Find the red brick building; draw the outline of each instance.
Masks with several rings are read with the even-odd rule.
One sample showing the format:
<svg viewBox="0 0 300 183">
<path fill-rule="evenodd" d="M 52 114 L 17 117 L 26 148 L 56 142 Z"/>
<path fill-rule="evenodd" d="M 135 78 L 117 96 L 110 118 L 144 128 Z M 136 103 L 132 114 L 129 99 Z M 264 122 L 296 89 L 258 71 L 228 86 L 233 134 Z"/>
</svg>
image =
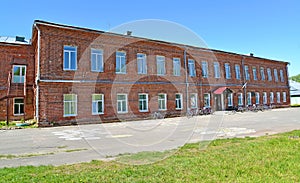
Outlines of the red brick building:
<svg viewBox="0 0 300 183">
<path fill-rule="evenodd" d="M 1 92 L 0 111 L 8 111 L 11 119 L 28 118 L 36 118 L 41 126 L 53 123 L 60 125 L 76 123 L 94 123 L 150 117 L 153 112 L 162 111 L 171 116 L 185 114 L 187 109 L 196 108 L 210 107 L 214 110 L 225 110 L 234 106 L 273 104 L 280 107 L 289 106 L 290 102 L 287 66 L 287 62 L 273 60 L 215 50 L 135 37 L 128 35 L 121 35 L 83 28 L 63 25 L 38 20 L 34 22 L 31 44 L 4 43 L 0 45 L 2 71 L 1 80 Z M 20 78 L 19 82 L 14 82 L 9 86 L 9 72 L 13 73 L 12 80 Z M 24 74 L 14 71 L 15 66 L 23 68 Z M 6 112 L 2 112 L 0 118 L 5 120 Z M 6 93 L 10 88 L 10 94 Z"/>
</svg>

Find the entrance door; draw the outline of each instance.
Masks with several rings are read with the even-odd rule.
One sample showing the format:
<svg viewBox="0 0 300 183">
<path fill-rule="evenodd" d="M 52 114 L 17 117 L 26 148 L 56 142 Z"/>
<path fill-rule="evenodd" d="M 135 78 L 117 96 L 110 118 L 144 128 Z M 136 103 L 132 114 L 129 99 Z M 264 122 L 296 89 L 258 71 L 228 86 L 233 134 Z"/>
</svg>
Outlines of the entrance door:
<svg viewBox="0 0 300 183">
<path fill-rule="evenodd" d="M 222 98 L 221 94 L 215 94 L 215 99 L 216 111 L 222 111 Z"/>
</svg>

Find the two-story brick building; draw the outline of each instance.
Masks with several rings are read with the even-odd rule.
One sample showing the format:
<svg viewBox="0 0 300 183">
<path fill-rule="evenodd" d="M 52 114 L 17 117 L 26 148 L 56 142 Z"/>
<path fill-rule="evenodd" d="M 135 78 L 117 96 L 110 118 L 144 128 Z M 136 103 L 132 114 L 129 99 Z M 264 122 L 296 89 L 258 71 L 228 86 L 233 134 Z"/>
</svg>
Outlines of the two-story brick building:
<svg viewBox="0 0 300 183">
<path fill-rule="evenodd" d="M 136 37 L 129 35 L 123 35 L 77 27 L 62 25 L 38 20 L 34 22 L 32 40 L 27 44 L 20 44 L 4 43 L 0 45 L 2 71 L 1 82 L 1 94 L 4 98 L 0 102 L 0 110 L 5 111 L 9 109 L 8 115 L 14 119 L 23 118 L 25 113 L 26 118 L 36 118 L 40 125 L 48 125 L 53 122 L 61 125 L 75 123 L 95 123 L 119 120 L 146 118 L 156 111 L 163 111 L 171 116 L 185 114 L 187 109 L 196 108 L 210 107 L 214 110 L 225 110 L 233 106 L 272 104 L 279 106 L 289 106 L 289 92 L 287 62 L 273 60 L 215 50 Z M 8 87 L 11 91 L 17 91 L 25 94 L 7 96 Z M 8 86 L 8 72 L 12 72 L 12 85 Z M 22 72 L 14 72 L 16 67 L 21 68 Z M 4 119 L 6 115 L 2 113 L 0 117 Z M 15 79 L 20 79 L 16 83 Z M 16 110 L 17 105 L 20 109 Z"/>
</svg>

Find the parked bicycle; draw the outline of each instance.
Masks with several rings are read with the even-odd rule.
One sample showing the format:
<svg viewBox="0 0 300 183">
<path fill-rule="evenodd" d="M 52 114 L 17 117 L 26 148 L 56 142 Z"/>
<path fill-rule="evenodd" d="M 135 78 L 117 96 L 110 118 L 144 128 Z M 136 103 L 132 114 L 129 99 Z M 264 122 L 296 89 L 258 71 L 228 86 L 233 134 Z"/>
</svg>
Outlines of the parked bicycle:
<svg viewBox="0 0 300 183">
<path fill-rule="evenodd" d="M 160 112 L 155 112 L 152 114 L 152 118 L 155 119 L 164 119 L 165 115 L 164 113 Z"/>
<path fill-rule="evenodd" d="M 199 110 L 196 108 L 191 108 L 193 109 L 188 108 L 186 116 L 189 118 L 190 118 L 199 114 Z"/>
</svg>

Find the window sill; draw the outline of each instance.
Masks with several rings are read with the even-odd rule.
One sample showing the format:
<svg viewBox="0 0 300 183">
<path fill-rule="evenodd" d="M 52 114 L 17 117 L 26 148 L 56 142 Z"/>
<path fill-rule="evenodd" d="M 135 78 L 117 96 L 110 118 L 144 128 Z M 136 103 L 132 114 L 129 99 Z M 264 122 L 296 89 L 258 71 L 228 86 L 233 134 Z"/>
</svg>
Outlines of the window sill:
<svg viewBox="0 0 300 183">
<path fill-rule="evenodd" d="M 14 114 L 14 116 L 24 116 L 24 112 L 23 114 Z"/>
<path fill-rule="evenodd" d="M 128 74 L 125 72 L 116 72 L 116 74 Z"/>
<path fill-rule="evenodd" d="M 74 114 L 70 115 L 63 115 L 63 117 L 76 117 L 77 115 L 78 114 Z"/>
<path fill-rule="evenodd" d="M 118 111 L 117 114 L 124 114 L 128 113 L 128 111 L 122 112 L 123 111 Z"/>
<path fill-rule="evenodd" d="M 92 115 L 103 115 L 105 113 L 92 113 Z"/>
</svg>

